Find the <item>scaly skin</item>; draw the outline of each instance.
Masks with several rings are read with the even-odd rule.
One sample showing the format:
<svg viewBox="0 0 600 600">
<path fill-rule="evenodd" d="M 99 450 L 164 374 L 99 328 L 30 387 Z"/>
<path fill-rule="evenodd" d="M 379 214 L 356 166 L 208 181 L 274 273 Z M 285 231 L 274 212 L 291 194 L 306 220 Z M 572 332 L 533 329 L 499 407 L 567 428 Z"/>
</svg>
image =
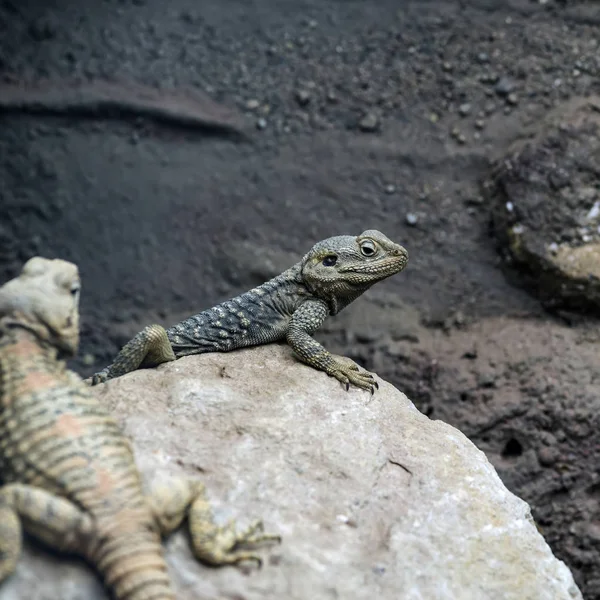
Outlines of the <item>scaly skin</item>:
<svg viewBox="0 0 600 600">
<path fill-rule="evenodd" d="M 261 534 L 262 523 L 256 522 L 245 532 L 237 534 L 233 522 L 221 528 L 216 527 L 201 482 L 183 479 L 156 486 L 150 496 L 145 496 L 130 445 L 116 421 L 104 408 L 77 375 L 67 370 L 58 354 L 73 355 L 77 349 L 79 332 L 78 323 L 79 276 L 74 264 L 58 260 L 51 261 L 37 257 L 27 262 L 20 276 L 0 288 L 0 482 L 0 583 L 14 571 L 22 548 L 22 529 L 56 550 L 79 554 L 97 568 L 116 600 L 175 600 L 161 548 L 161 536 L 174 531 L 188 516 L 193 550 L 198 559 L 213 565 L 233 564 L 243 560 L 261 561 L 256 555 L 236 548 L 240 544 L 251 544 L 279 537 Z"/>
<path fill-rule="evenodd" d="M 350 359 L 333 355 L 311 337 L 328 316 L 336 314 L 376 283 L 404 269 L 408 260 L 408 252 L 378 231 L 368 230 L 357 236 L 336 236 L 317 243 L 301 261 L 277 277 L 250 291 L 194 316 L 166 330 L 158 324 L 148 326 L 123 347 L 112 364 L 96 374 L 88 381 L 94 385 L 142 367 L 150 367 L 188 355 L 209 352 L 228 351 L 247 346 L 258 345 L 285 339 L 303 362 L 336 378 L 348 387 L 352 385 L 374 392 L 377 384 L 370 373 L 363 371 Z"/>
</svg>

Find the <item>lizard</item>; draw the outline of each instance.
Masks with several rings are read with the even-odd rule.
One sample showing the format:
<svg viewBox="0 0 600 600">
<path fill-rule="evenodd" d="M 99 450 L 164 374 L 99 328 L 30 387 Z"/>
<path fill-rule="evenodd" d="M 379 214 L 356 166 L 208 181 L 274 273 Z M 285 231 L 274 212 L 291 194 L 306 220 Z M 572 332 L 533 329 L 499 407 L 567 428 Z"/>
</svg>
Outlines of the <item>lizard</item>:
<svg viewBox="0 0 600 600">
<path fill-rule="evenodd" d="M 26 262 L 19 276 L 0 288 L 0 583 L 15 570 L 22 547 L 23 531 L 56 550 L 83 556 L 102 576 L 106 586 L 116 600 L 175 600 L 162 550 L 161 537 L 176 530 L 187 516 L 193 551 L 197 559 L 215 566 L 261 559 L 247 547 L 263 541 L 279 540 L 279 536 L 264 535 L 261 521 L 255 521 L 245 532 L 237 532 L 233 520 L 220 528 L 214 521 L 203 483 L 183 477 L 153 485 L 150 494 L 144 493 L 141 475 L 137 470 L 131 444 L 114 418 L 77 374 L 67 369 L 63 358 L 75 355 L 79 341 L 79 301 L 80 281 L 77 266 L 67 261 L 35 257 Z"/>
<path fill-rule="evenodd" d="M 118 353 L 112 364 L 92 376 L 87 382 L 96 385 L 142 367 L 151 367 L 189 355 L 210 352 L 224 352 L 244 347 L 286 340 L 301 361 L 337 379 L 349 388 L 351 384 L 374 393 L 378 385 L 372 374 L 361 369 L 350 358 L 333 355 L 311 336 L 329 315 L 335 315 L 375 284 L 403 270 L 408 263 L 408 251 L 402 246 L 393 242 L 378 230 L 367 230 L 357 236 L 345 235 L 331 237 L 319 242 L 296 264 L 271 280 L 243 294 L 189 318 L 168 329 L 156 324 L 149 325 L 130 340 Z"/>
</svg>

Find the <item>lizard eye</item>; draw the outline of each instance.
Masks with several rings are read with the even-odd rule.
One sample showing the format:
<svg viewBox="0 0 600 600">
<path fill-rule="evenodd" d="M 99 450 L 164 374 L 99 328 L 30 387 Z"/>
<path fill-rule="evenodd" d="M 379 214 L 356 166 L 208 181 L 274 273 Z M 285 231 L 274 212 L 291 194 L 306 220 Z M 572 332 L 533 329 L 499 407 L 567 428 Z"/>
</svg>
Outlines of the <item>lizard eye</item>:
<svg viewBox="0 0 600 600">
<path fill-rule="evenodd" d="M 376 254 L 376 248 L 374 243 L 369 240 L 365 240 L 360 246 L 360 249 L 362 254 L 367 257 L 370 257 Z"/>
<path fill-rule="evenodd" d="M 331 256 L 327 256 L 323 259 L 322 264 L 327 267 L 334 266 L 337 262 L 337 256 L 333 255 L 329 255 Z"/>
<path fill-rule="evenodd" d="M 71 286 L 70 291 L 71 295 L 75 298 L 77 298 L 79 294 L 80 290 L 80 284 L 78 283 L 73 283 Z"/>
</svg>

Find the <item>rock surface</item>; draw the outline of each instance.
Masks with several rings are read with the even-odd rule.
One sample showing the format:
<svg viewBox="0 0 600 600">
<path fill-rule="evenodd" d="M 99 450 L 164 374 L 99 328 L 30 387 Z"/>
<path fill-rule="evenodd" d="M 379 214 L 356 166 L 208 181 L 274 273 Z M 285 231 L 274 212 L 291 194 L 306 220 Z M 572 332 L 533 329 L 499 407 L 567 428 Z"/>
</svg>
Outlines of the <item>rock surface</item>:
<svg viewBox="0 0 600 600">
<path fill-rule="evenodd" d="M 588 98 L 574 98 L 562 104 L 539 123 L 523 138 L 516 142 L 502 161 L 493 186 L 494 222 L 498 239 L 514 262 L 528 271 L 528 278 L 546 305 L 600 310 L 600 191 L 597 184 L 600 164 L 600 97 L 593 96 Z"/>
<path fill-rule="evenodd" d="M 506 490 L 487 458 L 458 430 L 420 414 L 402 393 L 383 381 L 374 399 L 359 390 L 344 391 L 335 381 L 295 361 L 287 347 L 274 345 L 226 354 L 184 358 L 154 370 L 139 371 L 96 388 L 98 397 L 115 411 L 134 442 L 138 463 L 147 477 L 182 474 L 201 476 L 208 486 L 217 519 L 239 518 L 241 526 L 256 517 L 264 518 L 266 530 L 282 533 L 282 546 L 264 549 L 265 565 L 261 571 L 244 571 L 234 568 L 210 569 L 194 562 L 181 531 L 167 542 L 167 557 L 181 599 L 275 599 L 380 598 L 416 600 L 570 600 L 582 598 L 567 567 L 554 557 L 533 523 L 527 504 Z M 0 599 L 104 599 L 103 590 L 88 568 L 28 545 L 15 575 L 1 587 Z"/>
</svg>

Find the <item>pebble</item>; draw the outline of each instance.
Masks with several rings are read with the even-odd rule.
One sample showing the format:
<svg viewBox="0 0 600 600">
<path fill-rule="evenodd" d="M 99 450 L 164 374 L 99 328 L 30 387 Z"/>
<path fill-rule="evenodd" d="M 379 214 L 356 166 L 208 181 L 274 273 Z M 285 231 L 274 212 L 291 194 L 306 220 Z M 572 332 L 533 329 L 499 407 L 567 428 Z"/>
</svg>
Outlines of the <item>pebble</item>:
<svg viewBox="0 0 600 600">
<path fill-rule="evenodd" d="M 460 115 L 464 117 L 468 116 L 471 112 L 471 108 L 472 108 L 470 103 L 464 103 L 459 106 L 458 111 Z"/>
<path fill-rule="evenodd" d="M 538 460 L 542 466 L 550 466 L 554 464 L 558 460 L 560 453 L 556 447 L 547 446 L 538 450 Z"/>
<path fill-rule="evenodd" d="M 518 97 L 516 93 L 511 93 L 507 96 L 506 100 L 508 104 L 514 106 L 518 104 Z"/>
<path fill-rule="evenodd" d="M 481 119 L 478 119 L 474 121 L 475 128 L 482 130 L 485 126 L 485 121 Z"/>
<path fill-rule="evenodd" d="M 262 130 L 263 130 L 267 127 L 267 123 L 266 119 L 262 118 L 260 118 L 256 121 L 256 125 L 257 129 Z"/>
<path fill-rule="evenodd" d="M 83 364 L 87 366 L 91 366 L 96 363 L 96 359 L 94 355 L 90 353 L 87 353 L 83 355 L 82 360 Z"/>
<path fill-rule="evenodd" d="M 391 184 L 387 184 L 389 185 L 386 185 L 384 189 L 385 189 L 386 194 L 391 194 L 395 193 L 396 189 L 395 185 Z"/>
<path fill-rule="evenodd" d="M 500 96 L 505 97 L 512 93 L 515 89 L 515 83 L 510 79 L 506 77 L 501 77 L 496 84 L 494 88 L 495 92 Z"/>
<path fill-rule="evenodd" d="M 415 226 L 418 222 L 418 216 L 414 213 L 407 213 L 405 218 L 406 222 L 409 226 Z"/>
<path fill-rule="evenodd" d="M 260 106 L 260 102 L 256 99 L 248 99 L 246 103 L 246 107 L 251 110 L 255 110 L 256 109 Z"/>
<path fill-rule="evenodd" d="M 477 57 L 478 61 L 483 64 L 489 62 L 489 56 L 487 53 L 483 52 L 482 52 L 477 55 Z"/>
<path fill-rule="evenodd" d="M 454 127 L 451 132 L 452 137 L 461 145 L 466 143 L 466 136 L 456 127 Z"/>
<path fill-rule="evenodd" d="M 358 124 L 359 129 L 364 132 L 373 132 L 377 130 L 379 126 L 379 118 L 373 113 L 366 113 L 360 120 Z"/>
<path fill-rule="evenodd" d="M 296 100 L 300 106 L 305 106 L 310 102 L 311 98 L 311 96 L 309 92 L 305 90 L 301 89 L 295 92 L 295 96 Z"/>
</svg>

